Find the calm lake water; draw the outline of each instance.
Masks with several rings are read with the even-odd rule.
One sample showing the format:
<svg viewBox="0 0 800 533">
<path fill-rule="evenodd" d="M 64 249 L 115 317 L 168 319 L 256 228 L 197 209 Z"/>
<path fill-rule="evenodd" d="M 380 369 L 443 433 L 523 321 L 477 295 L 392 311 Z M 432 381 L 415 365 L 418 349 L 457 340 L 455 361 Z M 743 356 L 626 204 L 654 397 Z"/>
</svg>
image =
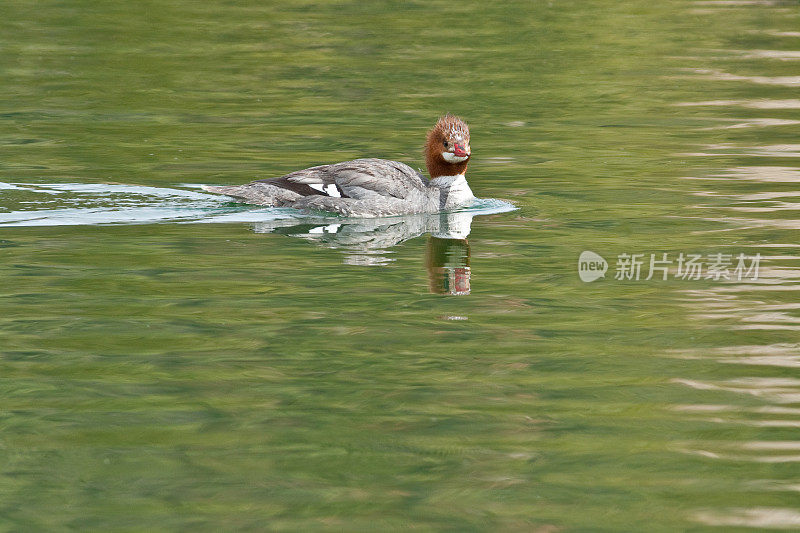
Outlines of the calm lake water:
<svg viewBox="0 0 800 533">
<path fill-rule="evenodd" d="M 0 525 L 2 531 L 66 530 L 479 531 L 733 531 L 800 528 L 800 42 L 800 2 L 788 1 L 385 2 L 9 2 L 0 7 Z M 476 210 L 446 216 L 356 222 L 239 205 L 199 191 L 199 183 L 237 184 L 319 164 L 367 156 L 397 159 L 419 167 L 425 130 L 444 112 L 460 114 L 471 124 L 473 157 L 467 177 L 483 203 Z M 578 256 L 591 250 L 609 263 L 605 278 L 586 284 L 578 277 Z M 701 255 L 701 279 L 683 279 L 677 272 L 679 256 Z M 626 255 L 641 254 L 641 279 L 616 279 Z M 760 258 L 758 276 L 734 276 L 739 255 Z M 717 253 L 732 262 L 727 279 L 706 276 Z M 674 261 L 647 281 L 651 259 Z"/>
</svg>

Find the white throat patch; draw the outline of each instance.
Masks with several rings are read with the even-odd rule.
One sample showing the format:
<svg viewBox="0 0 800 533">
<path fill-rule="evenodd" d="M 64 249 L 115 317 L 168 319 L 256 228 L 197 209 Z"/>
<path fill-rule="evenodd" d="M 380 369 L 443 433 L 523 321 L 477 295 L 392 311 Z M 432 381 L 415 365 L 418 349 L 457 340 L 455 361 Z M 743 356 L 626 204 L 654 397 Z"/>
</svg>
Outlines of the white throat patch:
<svg viewBox="0 0 800 533">
<path fill-rule="evenodd" d="M 467 160 L 469 156 L 457 156 L 450 152 L 442 152 L 442 156 L 447 162 L 454 163 L 459 163 Z"/>
</svg>

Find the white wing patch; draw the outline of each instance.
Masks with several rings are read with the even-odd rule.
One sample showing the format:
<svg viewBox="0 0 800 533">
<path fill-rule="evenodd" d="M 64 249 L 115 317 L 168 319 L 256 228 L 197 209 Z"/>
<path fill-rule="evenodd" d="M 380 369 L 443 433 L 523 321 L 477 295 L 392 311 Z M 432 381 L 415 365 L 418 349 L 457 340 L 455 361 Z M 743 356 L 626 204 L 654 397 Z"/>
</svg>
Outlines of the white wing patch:
<svg viewBox="0 0 800 533">
<path fill-rule="evenodd" d="M 331 197 L 341 198 L 341 195 L 338 189 L 335 184 L 330 184 L 326 185 L 319 183 L 310 183 L 308 186 Z"/>
</svg>

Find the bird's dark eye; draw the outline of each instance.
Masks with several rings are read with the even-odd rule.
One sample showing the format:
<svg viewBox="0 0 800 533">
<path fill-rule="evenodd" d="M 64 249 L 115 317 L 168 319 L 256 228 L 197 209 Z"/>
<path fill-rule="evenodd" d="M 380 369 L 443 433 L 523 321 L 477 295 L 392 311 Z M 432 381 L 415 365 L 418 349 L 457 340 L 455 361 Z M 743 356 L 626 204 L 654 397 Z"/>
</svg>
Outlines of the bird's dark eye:
<svg viewBox="0 0 800 533">
<path fill-rule="evenodd" d="M 444 140 L 446 141 L 443 141 L 443 143 L 444 147 L 448 147 L 449 145 L 448 141 Z"/>
</svg>

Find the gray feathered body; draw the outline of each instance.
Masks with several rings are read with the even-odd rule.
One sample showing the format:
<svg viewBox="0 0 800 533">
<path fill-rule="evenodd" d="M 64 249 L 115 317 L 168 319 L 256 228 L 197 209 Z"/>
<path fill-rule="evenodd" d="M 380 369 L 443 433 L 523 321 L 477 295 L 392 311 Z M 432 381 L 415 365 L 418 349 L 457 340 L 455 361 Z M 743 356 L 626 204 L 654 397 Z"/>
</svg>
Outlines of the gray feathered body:
<svg viewBox="0 0 800 533">
<path fill-rule="evenodd" d="M 344 216 L 369 217 L 445 211 L 471 203 L 474 199 L 463 175 L 439 177 L 430 181 L 407 165 L 396 161 L 377 159 L 358 159 L 329 165 L 323 165 L 301 170 L 276 178 L 255 181 L 241 186 L 203 186 L 206 191 L 224 194 L 243 202 L 261 205 L 333 212 Z"/>
</svg>

